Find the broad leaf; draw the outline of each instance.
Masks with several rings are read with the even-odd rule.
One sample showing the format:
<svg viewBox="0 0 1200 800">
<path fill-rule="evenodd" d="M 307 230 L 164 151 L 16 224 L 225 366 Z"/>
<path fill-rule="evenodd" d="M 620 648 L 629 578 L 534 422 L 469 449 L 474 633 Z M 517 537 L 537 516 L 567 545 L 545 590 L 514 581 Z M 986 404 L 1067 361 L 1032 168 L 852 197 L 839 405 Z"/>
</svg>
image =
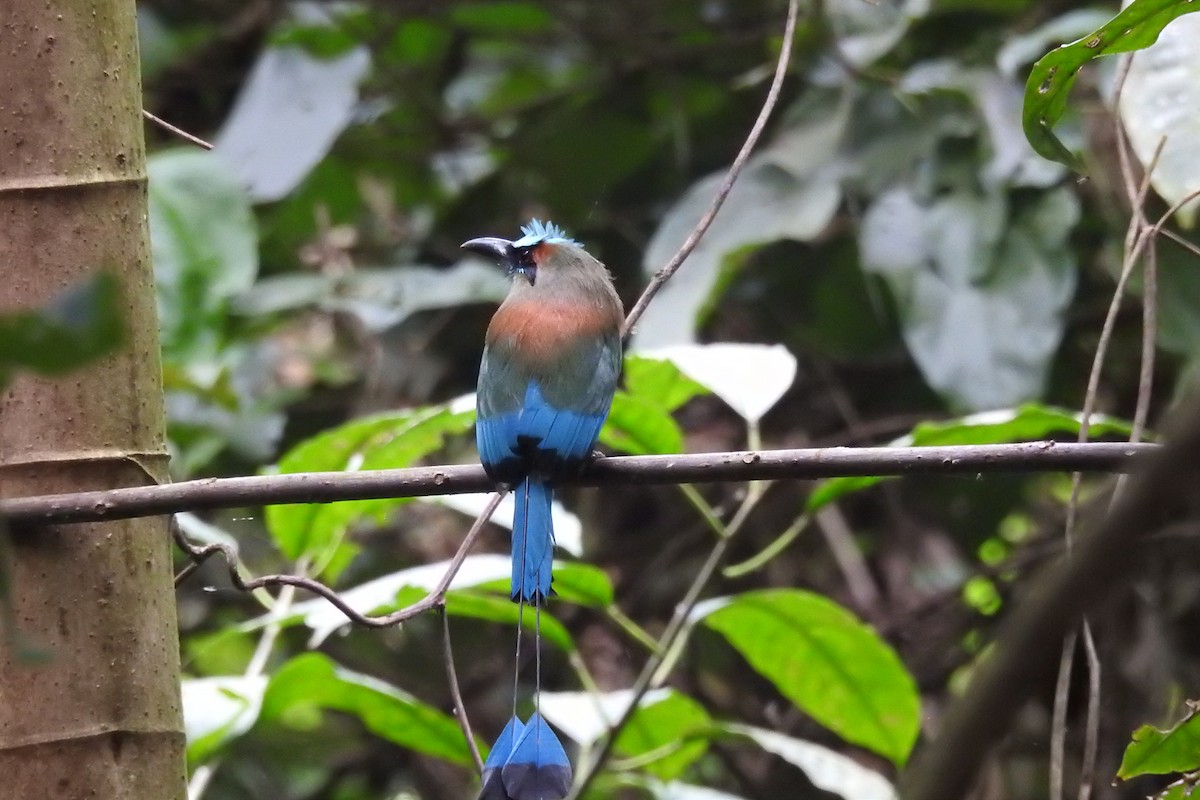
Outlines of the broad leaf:
<svg viewBox="0 0 1200 800">
<path fill-rule="evenodd" d="M 1167 774 L 1181 772 L 1193 772 L 1200 768 L 1200 715 L 1194 710 L 1169 730 L 1161 730 L 1145 724 L 1133 733 L 1132 739 L 1125 751 L 1117 774 L 1119 778 L 1127 779 L 1146 774 Z"/>
<path fill-rule="evenodd" d="M 628 394 L 640 401 L 654 405 L 667 412 L 673 412 L 695 397 L 709 392 L 706 388 L 685 374 L 669 359 L 630 354 L 624 358 L 623 379 Z"/>
<path fill-rule="evenodd" d="M 899 766 L 905 764 L 920 728 L 920 700 L 915 683 L 891 647 L 843 607 L 822 596 L 800 590 L 765 590 L 749 592 L 705 605 L 704 624 L 722 634 L 755 670 L 771 681 L 782 695 L 811 717 L 850 742 L 881 754 Z"/>
<path fill-rule="evenodd" d="M 619 390 L 614 397 L 608 417 L 599 437 L 599 442 L 612 449 L 634 455 L 663 454 L 680 453 L 683 448 L 683 435 L 678 425 L 667 412 L 657 406 Z"/>
<path fill-rule="evenodd" d="M 1042 440 L 1061 435 L 1076 437 L 1081 427 L 1081 414 L 1064 409 L 1037 404 L 1025 404 L 1016 408 L 982 412 L 951 420 L 919 423 L 911 433 L 888 443 L 894 447 L 1000 444 L 1005 443 Z M 878 476 L 851 476 L 824 480 L 815 487 L 806 501 L 806 510 L 810 513 L 848 494 L 864 489 L 891 478 Z M 1128 436 L 1132 429 L 1128 422 L 1104 415 L 1093 415 L 1089 424 L 1089 437 L 1094 438 L 1109 436 Z"/>
<path fill-rule="evenodd" d="M 327 153 L 337 137 L 351 122 L 358 103 L 358 86 L 371 66 L 367 48 L 341 38 L 330 13 L 312 2 L 291 6 L 305 27 L 289 26 L 292 36 L 262 52 L 214 144 L 215 150 L 232 168 L 256 202 L 276 201 L 288 194 Z M 314 51 L 330 47 L 325 53 L 315 55 Z"/>
<path fill-rule="evenodd" d="M 1070 90 L 1081 67 L 1098 56 L 1134 51 L 1153 45 L 1163 28 L 1175 18 L 1200 9 L 1195 3 L 1176 0 L 1134 0 L 1130 5 L 1106 24 L 1076 41 L 1053 50 L 1034 65 L 1026 84 L 1022 119 L 1026 136 L 1039 154 L 1076 169 L 1082 169 L 1082 163 L 1054 134 L 1052 129 L 1064 115 Z"/>
<path fill-rule="evenodd" d="M 312 713 L 327 710 L 339 711 L 357 717 L 369 731 L 393 743 L 420 753 L 463 765 L 471 764 L 471 757 L 459 725 L 452 717 L 382 681 L 341 668 L 323 654 L 309 653 L 292 658 L 274 674 L 263 698 L 259 719 L 286 723 L 289 719 L 311 718 Z"/>
<path fill-rule="evenodd" d="M 612 605 L 614 598 L 613 586 L 604 571 L 592 565 L 578 562 L 564 562 L 556 561 L 553 565 L 553 587 L 556 594 L 556 599 L 588 607 L 603 608 Z M 509 577 L 503 581 L 494 583 L 491 587 L 508 597 L 509 591 Z M 490 588 L 487 584 L 480 588 Z"/>
<path fill-rule="evenodd" d="M 1054 436 L 1077 437 L 1080 430 L 1082 417 L 1079 412 L 1052 406 L 1030 403 L 1016 408 L 982 412 L 951 420 L 922 422 L 915 426 L 911 434 L 894 441 L 894 446 L 939 446 L 981 444 L 995 444 L 1048 439 Z M 1089 421 L 1089 438 L 1115 437 L 1127 437 L 1133 428 L 1129 422 L 1101 414 L 1093 414 Z"/>
<path fill-rule="evenodd" d="M 258 272 L 258 232 L 246 192 L 217 155 L 191 148 L 162 151 L 149 159 L 149 220 L 164 357 L 171 359 L 191 361 L 214 358 L 222 343 L 227 302 L 231 297 L 251 286 Z"/>
<path fill-rule="evenodd" d="M 350 422 L 300 443 L 279 460 L 279 473 L 406 467 L 442 447 L 446 436 L 466 432 L 474 421 L 471 412 L 454 413 L 442 406 L 380 414 Z M 322 504 L 273 505 L 266 508 L 267 527 L 281 550 L 290 560 L 306 556 L 317 562 L 318 568 L 328 562 L 352 523 L 365 517 L 380 518 L 409 498 L 387 498 Z"/>
<path fill-rule="evenodd" d="M 1066 188 L 1045 192 L 1038 199 L 1010 210 L 1003 195 L 955 192 L 931 201 L 921 199 L 909 188 L 895 188 L 877 199 L 868 211 L 859 237 L 864 269 L 885 279 L 900 311 L 905 342 L 930 386 L 954 406 L 971 410 L 998 408 L 1038 397 L 1065 326 L 1065 311 L 1074 293 L 1077 277 L 1075 258 L 1067 240 L 1079 217 L 1078 199 Z"/>
<path fill-rule="evenodd" d="M 1200 351 L 1200 265 L 1194 255 L 1173 247 L 1162 247 L 1158 255 L 1158 345 L 1187 359 L 1194 358 Z"/>
<path fill-rule="evenodd" d="M 660 756 L 643 762 L 641 769 L 665 781 L 678 777 L 693 763 L 708 751 L 708 739 L 703 735 L 712 727 L 712 720 L 702 706 L 692 698 L 678 691 L 673 691 L 654 704 L 641 704 L 615 742 L 615 750 L 620 756 L 650 758 L 650 753 Z"/>
</svg>

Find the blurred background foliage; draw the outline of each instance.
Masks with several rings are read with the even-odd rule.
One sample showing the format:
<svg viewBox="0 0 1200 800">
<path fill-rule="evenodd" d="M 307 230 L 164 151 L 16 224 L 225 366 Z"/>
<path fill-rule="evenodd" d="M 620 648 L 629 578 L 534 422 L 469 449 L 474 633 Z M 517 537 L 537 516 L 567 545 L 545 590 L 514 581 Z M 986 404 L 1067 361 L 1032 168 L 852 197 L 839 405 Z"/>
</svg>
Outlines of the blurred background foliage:
<svg viewBox="0 0 1200 800">
<path fill-rule="evenodd" d="M 175 477 L 472 462 L 472 392 L 485 324 L 506 287 L 497 269 L 462 257 L 457 244 L 476 235 L 511 235 L 530 217 L 553 218 L 610 266 L 627 306 L 693 227 L 759 110 L 779 50 L 785 6 L 777 0 L 571 0 L 284 2 L 276 0 L 145 0 L 138 5 L 146 109 L 216 144 L 210 154 L 150 126 L 150 212 Z M 642 319 L 604 443 L 616 453 L 884 443 L 998 442 L 1076 434 L 1085 384 L 1119 268 L 1130 211 L 1117 165 L 1110 62 L 1084 72 L 1058 133 L 1086 159 L 1088 181 L 1033 153 L 1021 129 L 1022 89 L 1031 64 L 1049 49 L 1103 25 L 1118 9 L 1068 0 L 823 0 L 804 7 L 780 110 L 710 233 Z M 558 600 L 544 617 L 546 714 L 585 753 L 598 734 L 597 703 L 615 708 L 712 545 L 740 506 L 747 509 L 720 575 L 665 683 L 643 703 L 593 796 L 885 798 L 919 731 L 930 730 L 1035 568 L 1060 552 L 1069 476 L 867 479 L 762 486 L 628 487 L 563 493 Z M 451 707 L 436 615 L 387 631 L 349 630 L 324 602 L 237 594 L 212 564 L 180 589 L 193 799 L 470 797 L 476 780 Z M 190 537 L 233 544 L 252 572 L 299 571 L 335 583 L 363 610 L 397 607 L 429 589 L 481 504 L 470 497 L 433 502 L 371 501 L 179 517 Z M 1106 669 L 1097 797 L 1141 797 L 1165 783 L 1145 778 L 1110 787 L 1130 732 L 1142 722 L 1169 720 L 1180 695 L 1197 686 L 1197 593 L 1194 532 L 1164 537 L 1137 595 L 1095 624 Z M 503 595 L 503 559 L 473 556 L 447 606 L 466 707 L 481 738 L 493 737 L 509 713 L 515 610 Z M 1200 272 L 1187 250 L 1168 242 L 1159 247 L 1159 347 L 1152 421 L 1190 384 L 1200 364 Z M 1051 685 L 1043 686 L 990 768 L 983 797 L 1044 798 Z M 1136 400 L 1142 319 L 1132 302 L 1119 316 L 1097 404 L 1107 416 L 1092 434 L 1125 437 Z M 1154 92 L 1193 91 L 1199 80 L 1156 89 L 1154 69 L 1130 77 L 1121 112 L 1140 153 L 1162 123 Z M 1194 167 L 1184 153 L 1166 173 L 1185 186 Z M 1071 717 L 1068 774 L 1078 759 L 1081 720 Z M 497 527 L 483 549 L 503 553 L 506 534 Z M 1108 481 L 1088 479 L 1084 499 L 1102 494 Z M 716 341 L 782 348 L 696 348 Z M 1151 219 L 1167 205 L 1151 195 Z"/>
</svg>

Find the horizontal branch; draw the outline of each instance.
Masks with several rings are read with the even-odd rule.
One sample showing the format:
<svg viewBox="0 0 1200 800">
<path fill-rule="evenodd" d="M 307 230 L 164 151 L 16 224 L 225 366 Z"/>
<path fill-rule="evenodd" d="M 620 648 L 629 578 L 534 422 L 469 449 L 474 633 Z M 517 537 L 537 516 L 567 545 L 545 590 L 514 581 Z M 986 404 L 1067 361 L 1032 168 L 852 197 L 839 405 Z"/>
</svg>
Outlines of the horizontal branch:
<svg viewBox="0 0 1200 800">
<path fill-rule="evenodd" d="M 1105 443 L 1069 443 L 1042 441 L 1011 444 L 924 447 L 826 448 L 598 458 L 589 463 L 575 483 L 583 486 L 696 483 L 777 479 L 815 479 L 836 477 L 1072 471 L 1095 472 L 1129 472 L 1140 459 L 1159 448 L 1153 444 Z M 14 525 L 101 521 L 205 509 L 281 504 L 442 495 L 491 491 L 495 486 L 479 465 L 459 465 L 351 472 L 323 472 L 197 480 L 170 484 L 13 499 L 0 502 L 0 514 Z"/>
</svg>

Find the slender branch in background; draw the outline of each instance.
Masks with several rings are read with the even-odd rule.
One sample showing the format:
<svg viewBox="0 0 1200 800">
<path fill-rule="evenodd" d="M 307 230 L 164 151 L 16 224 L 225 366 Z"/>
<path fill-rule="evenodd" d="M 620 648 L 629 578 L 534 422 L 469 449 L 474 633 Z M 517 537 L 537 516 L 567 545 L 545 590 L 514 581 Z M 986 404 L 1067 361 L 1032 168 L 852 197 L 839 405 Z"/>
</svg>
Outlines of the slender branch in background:
<svg viewBox="0 0 1200 800">
<path fill-rule="evenodd" d="M 579 770 L 568 800 L 577 800 L 584 795 L 608 759 L 617 739 L 637 711 L 642 698 L 662 677 L 662 668 L 677 656 L 680 636 L 688 627 L 689 619 L 701 593 L 712 577 L 724 556 L 733 537 L 763 493 L 757 492 L 747 494 L 729 526 L 723 529 L 707 558 L 679 604 L 658 643 L 658 649 L 648 659 L 633 686 L 629 703 L 619 718 L 610 728 L 599 749 Z"/>
<path fill-rule="evenodd" d="M 854 476 L 947 475 L 1071 471 L 1096 472 L 1130 472 L 1159 445 L 1103 442 L 1083 444 L 1039 441 L 1008 444 L 923 447 L 820 448 L 598 458 L 590 461 L 574 484 L 585 486 L 735 482 L 780 479 L 810 480 Z M 0 500 L 0 512 L 12 527 L 99 521 L 199 510 L 275 504 L 331 502 L 342 500 L 415 497 L 492 491 L 494 484 L 477 464 L 347 472 L 324 472 L 193 480 L 180 483 Z"/>
<path fill-rule="evenodd" d="M 777 103 L 790 60 L 798 12 L 799 0 L 789 0 L 787 19 L 775 72 L 763 105 L 755 122 L 717 191 L 710 206 L 680 248 L 670 260 L 651 280 L 629 313 L 622 332 L 622 338 L 627 339 L 651 301 L 664 285 L 678 270 L 706 233 L 728 196 L 757 143 Z"/>
<path fill-rule="evenodd" d="M 1073 627 L 1069 629 L 1061 644 L 1061 650 L 1052 709 L 1051 736 L 1049 763 L 1049 797 L 1053 800 L 1063 800 L 1064 782 L 1066 718 L 1068 708 L 1070 681 L 1074 663 L 1074 652 L 1078 637 L 1078 629 Z"/>
<path fill-rule="evenodd" d="M 902 778 L 899 795 L 906 800 L 960 800 L 968 795 L 982 761 L 1008 729 L 1012 719 L 1052 667 L 1057 644 L 1084 613 L 1103 600 L 1112 600 L 1136 574 L 1138 546 L 1159 529 L 1171 508 L 1183 498 L 1194 495 L 1196 467 L 1200 467 L 1200 398 L 1194 397 L 1180 406 L 1181 415 L 1165 434 L 1167 444 L 1130 479 L 1128 487 L 1104 517 L 1093 524 L 1090 534 L 1077 539 L 1074 554 L 1040 573 L 1029 594 L 1006 621 L 993 654 L 979 665 L 964 696 L 950 706 L 936 738 L 924 746 Z"/>
<path fill-rule="evenodd" d="M 243 674 L 247 679 L 263 676 L 269 658 L 294 600 L 295 586 L 284 586 L 270 611 L 268 622 L 264 628 L 251 658 Z M 219 755 L 199 766 L 193 772 L 187 788 L 188 800 L 200 800 L 206 791 L 221 763 Z M 295 565 L 295 574 L 302 575 L 309 569 L 308 559 L 302 558 Z"/>
<path fill-rule="evenodd" d="M 443 606 L 440 610 L 443 632 L 443 655 L 448 682 L 455 713 L 474 762 L 477 772 L 482 773 L 483 769 L 483 759 L 480 753 L 470 724 L 457 675 L 453 653 L 449 622 L 449 616 Z"/>
<path fill-rule="evenodd" d="M 1153 174 L 1166 143 L 1166 137 L 1161 137 L 1139 183 L 1134 173 L 1129 144 L 1119 119 L 1115 120 L 1120 169 L 1130 208 L 1130 219 L 1125 237 L 1123 263 L 1103 325 L 1089 374 L 1083 405 L 1078 443 L 1088 441 L 1091 418 L 1095 410 L 1100 381 L 1119 310 L 1124 301 L 1128 283 L 1148 243 L 1152 243 L 1154 235 L 1144 212 Z M 1077 637 L 1071 634 L 1063 642 L 1052 717 L 1050 757 L 1050 800 L 1062 800 L 1069 690 Z M 1094 766 L 1099 740 L 1099 699 L 1101 666 L 1089 621 L 1085 618 L 1081 622 L 1088 668 L 1088 695 L 1083 764 Z M 1072 477 L 1072 490 L 1067 509 L 1064 532 L 1067 554 L 1071 554 L 1083 476 L 1077 472 Z M 1078 796 L 1079 800 L 1088 800 L 1091 793 L 1091 777 L 1088 769 L 1081 769 Z M 1131 61 L 1128 57 L 1123 65 L 1118 86 L 1118 99 Z M 1148 404 L 1149 397 L 1140 392 L 1148 386 L 1139 386 L 1139 405 Z M 1136 431 L 1130 440 L 1137 440 Z"/>
<path fill-rule="evenodd" d="M 157 116 L 147 110 L 143 109 L 142 113 L 145 118 L 173 134 L 182 138 L 206 150 L 210 150 L 214 149 L 214 145 L 204 140 L 177 127 Z"/>
<path fill-rule="evenodd" d="M 1101 664 L 1091 626 L 1085 620 L 1082 630 L 1086 661 L 1089 666 L 1088 683 L 1088 696 L 1086 710 L 1085 738 L 1078 796 L 1078 800 L 1090 800 L 1093 783 L 1093 774 L 1098 756 L 1099 744 L 1101 690 Z"/>
<path fill-rule="evenodd" d="M 238 570 L 236 554 L 226 545 L 218 544 L 196 547 L 176 529 L 175 542 L 194 562 L 199 563 L 218 554 L 226 561 L 231 583 L 239 590 L 249 592 L 267 586 L 293 586 L 321 596 L 337 608 L 352 622 L 369 627 L 390 627 L 429 610 L 443 606 L 446 592 L 484 526 L 494 513 L 506 491 L 496 491 L 474 522 L 449 564 L 446 572 L 428 595 L 410 605 L 385 615 L 375 616 L 361 614 L 344 601 L 337 592 L 317 580 L 301 576 L 286 574 L 269 575 L 245 580 Z"/>
<path fill-rule="evenodd" d="M 873 577 L 859 544 L 855 541 L 852 528 L 837 505 L 831 504 L 820 508 L 815 515 L 818 529 L 823 536 L 835 562 L 841 571 L 856 608 L 869 618 L 877 617 L 883 606 L 883 594 Z"/>
<path fill-rule="evenodd" d="M 1083 405 L 1078 442 L 1088 441 L 1091 418 L 1094 412 L 1103 368 L 1120 308 L 1124 301 L 1128 283 L 1142 251 L 1146 226 L 1144 206 L 1150 187 L 1150 179 L 1165 144 L 1165 138 L 1160 141 L 1139 184 L 1136 179 L 1123 130 L 1118 119 L 1116 123 L 1120 170 L 1131 210 L 1124 243 L 1124 255 L 1121 270 L 1102 327 L 1088 378 Z M 1050 800 L 1062 800 L 1064 796 L 1064 773 L 1070 681 L 1078 635 L 1074 630 L 1063 640 L 1051 724 L 1049 770 Z M 1072 475 L 1072 491 L 1068 502 L 1064 527 L 1064 539 L 1068 556 L 1073 549 L 1075 528 L 1083 476 L 1077 472 Z M 1089 691 L 1094 687 L 1098 691 L 1100 666 L 1093 647 L 1088 650 L 1089 696 L 1088 709 L 1099 706 Z M 1081 773 L 1079 791 L 1081 800 L 1091 791 L 1087 774 Z M 1088 742 L 1094 743 L 1097 738 L 1091 734 L 1099 721 L 1089 717 L 1085 724 Z M 1131 61 L 1126 58 L 1118 83 L 1118 98 Z M 1085 639 L 1092 642 L 1092 632 L 1085 618 L 1081 623 Z"/>
</svg>

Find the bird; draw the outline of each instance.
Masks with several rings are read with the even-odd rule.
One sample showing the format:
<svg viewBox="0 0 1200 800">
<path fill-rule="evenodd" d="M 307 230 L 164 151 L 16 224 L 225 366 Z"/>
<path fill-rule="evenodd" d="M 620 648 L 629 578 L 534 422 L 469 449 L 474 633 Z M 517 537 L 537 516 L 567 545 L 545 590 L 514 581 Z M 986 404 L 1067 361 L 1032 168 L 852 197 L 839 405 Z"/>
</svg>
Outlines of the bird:
<svg viewBox="0 0 1200 800">
<path fill-rule="evenodd" d="M 522 236 L 514 241 L 490 236 L 468 240 L 461 247 L 499 262 L 513 280 L 509 293 L 488 326 L 478 379 L 476 437 L 481 461 L 490 479 L 515 491 L 510 596 L 518 605 L 517 670 L 520 666 L 521 621 L 525 603 L 536 607 L 534 714 L 523 724 L 515 712 L 498 737 L 483 766 L 480 800 L 562 800 L 570 790 L 572 769 L 561 743 L 540 713 L 540 610 L 552 593 L 553 535 L 551 509 L 555 481 L 576 473 L 590 457 L 611 405 L 621 373 L 623 308 L 606 267 L 555 224 L 534 219 L 521 228 Z"/>
<path fill-rule="evenodd" d="M 478 381 L 476 438 L 481 461 L 492 480 L 513 488 L 516 501 L 513 521 L 511 599 L 540 607 L 552 593 L 552 536 L 551 503 L 555 481 L 577 473 L 589 457 L 608 413 L 621 373 L 623 308 L 606 267 L 556 225 L 535 219 L 521 228 L 522 236 L 514 241 L 489 236 L 465 241 L 461 248 L 497 260 L 512 278 L 510 291 L 494 315 L 487 330 Z"/>
</svg>

